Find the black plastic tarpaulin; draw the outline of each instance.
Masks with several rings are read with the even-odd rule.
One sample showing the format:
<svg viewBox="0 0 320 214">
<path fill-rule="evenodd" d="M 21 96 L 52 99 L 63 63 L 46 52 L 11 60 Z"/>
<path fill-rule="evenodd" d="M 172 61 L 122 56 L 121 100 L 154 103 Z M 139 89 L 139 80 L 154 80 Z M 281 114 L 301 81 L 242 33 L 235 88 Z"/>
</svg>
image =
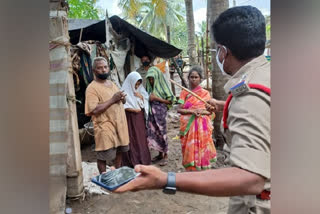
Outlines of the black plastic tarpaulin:
<svg viewBox="0 0 320 214">
<path fill-rule="evenodd" d="M 130 39 L 130 42 L 134 44 L 134 54 L 140 58 L 144 55 L 149 55 L 153 58 L 154 56 L 159 57 L 167 59 L 175 56 L 179 54 L 182 50 L 175 47 L 159 39 L 154 37 L 143 31 L 137 28 L 126 21 L 117 16 L 113 16 L 109 18 L 111 23 L 112 27 L 117 34 L 125 36 Z M 74 19 L 69 19 L 69 30 L 70 42 L 73 44 L 78 44 L 80 36 L 81 28 L 83 28 L 82 34 L 81 41 L 94 40 L 99 41 L 105 43 L 106 39 L 105 30 L 105 20 L 98 21 L 96 20 L 86 20 L 78 21 Z"/>
</svg>

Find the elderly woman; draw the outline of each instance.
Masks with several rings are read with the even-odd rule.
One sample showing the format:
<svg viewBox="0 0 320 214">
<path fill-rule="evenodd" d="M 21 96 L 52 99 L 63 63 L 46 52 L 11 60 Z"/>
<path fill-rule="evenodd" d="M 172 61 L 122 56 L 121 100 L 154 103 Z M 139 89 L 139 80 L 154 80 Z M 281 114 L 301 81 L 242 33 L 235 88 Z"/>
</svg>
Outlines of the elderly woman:
<svg viewBox="0 0 320 214">
<path fill-rule="evenodd" d="M 213 129 L 212 122 L 212 114 L 207 111 L 204 103 L 184 90 L 180 93 L 178 112 L 181 114 L 180 119 L 180 138 L 182 147 L 183 159 L 183 165 L 187 171 L 202 170 L 211 168 L 211 163 L 216 161 L 216 150 L 212 138 L 212 133 Z M 199 66 L 195 66 L 190 69 L 188 76 L 190 90 L 202 98 L 207 101 L 211 99 L 209 92 L 200 86 L 203 69 Z"/>
</svg>

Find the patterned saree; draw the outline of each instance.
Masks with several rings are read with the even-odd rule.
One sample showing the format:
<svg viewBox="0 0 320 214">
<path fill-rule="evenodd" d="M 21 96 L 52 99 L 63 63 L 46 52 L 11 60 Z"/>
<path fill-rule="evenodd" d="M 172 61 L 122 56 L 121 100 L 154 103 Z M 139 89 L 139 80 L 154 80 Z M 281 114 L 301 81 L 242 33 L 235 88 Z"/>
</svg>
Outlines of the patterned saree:
<svg viewBox="0 0 320 214">
<path fill-rule="evenodd" d="M 183 166 L 189 171 L 199 170 L 203 170 L 211 168 L 211 163 L 216 161 L 216 150 L 213 142 L 212 135 L 213 128 L 212 121 L 212 115 L 202 115 L 198 117 L 193 114 L 189 114 L 185 115 L 180 115 L 180 138 L 182 147 L 183 161 Z M 178 103 L 182 104 L 182 109 L 205 109 L 205 104 L 184 90 L 183 90 L 180 95 Z M 211 98 L 209 92 L 205 90 L 198 86 L 192 91 L 205 100 L 209 100 Z"/>
</svg>

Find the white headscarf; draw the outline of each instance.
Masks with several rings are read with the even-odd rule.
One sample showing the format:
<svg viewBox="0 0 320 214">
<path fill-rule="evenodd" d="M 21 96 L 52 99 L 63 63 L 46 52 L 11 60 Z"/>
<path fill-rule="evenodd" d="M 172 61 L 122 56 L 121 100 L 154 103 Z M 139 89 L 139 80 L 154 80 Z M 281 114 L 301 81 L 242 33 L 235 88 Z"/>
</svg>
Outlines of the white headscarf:
<svg viewBox="0 0 320 214">
<path fill-rule="evenodd" d="M 124 105 L 124 109 L 128 108 L 139 109 L 144 108 L 146 113 L 148 112 L 149 108 L 149 104 L 148 102 L 149 96 L 142 84 L 141 83 L 137 90 L 135 89 L 135 85 L 139 79 L 143 80 L 141 76 L 138 72 L 134 71 L 129 73 L 122 86 L 121 89 L 122 90 L 127 94 L 126 98 L 126 102 Z M 134 91 L 139 93 L 143 96 L 144 100 L 142 100 L 134 95 Z"/>
</svg>

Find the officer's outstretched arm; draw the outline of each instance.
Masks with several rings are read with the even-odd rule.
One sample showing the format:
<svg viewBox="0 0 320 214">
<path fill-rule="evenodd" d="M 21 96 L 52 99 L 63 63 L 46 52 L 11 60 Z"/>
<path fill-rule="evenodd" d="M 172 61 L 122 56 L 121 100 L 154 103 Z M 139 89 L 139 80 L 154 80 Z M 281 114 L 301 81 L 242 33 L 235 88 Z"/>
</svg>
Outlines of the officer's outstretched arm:
<svg viewBox="0 0 320 214">
<path fill-rule="evenodd" d="M 176 178 L 177 189 L 185 192 L 194 193 L 211 196 L 226 196 L 249 195 L 256 195 L 262 192 L 265 183 L 265 179 L 261 176 L 256 174 L 236 167 L 226 168 L 214 170 L 209 170 L 198 172 L 177 173 Z"/>
<path fill-rule="evenodd" d="M 198 172 L 185 172 L 176 174 L 176 182 L 177 190 L 180 191 L 205 195 L 212 196 L 225 196 L 248 195 L 256 195 L 262 192 L 265 182 L 264 178 L 259 175 L 255 174 L 239 168 L 234 167 L 232 168 L 226 168 L 214 170 L 209 170 Z M 114 191 L 118 193 L 129 191 L 134 191 L 150 189 L 161 189 L 166 185 L 167 179 L 167 174 L 156 167 L 152 166 L 137 165 L 134 169 L 142 174 L 137 178 L 122 186 Z"/>
</svg>

